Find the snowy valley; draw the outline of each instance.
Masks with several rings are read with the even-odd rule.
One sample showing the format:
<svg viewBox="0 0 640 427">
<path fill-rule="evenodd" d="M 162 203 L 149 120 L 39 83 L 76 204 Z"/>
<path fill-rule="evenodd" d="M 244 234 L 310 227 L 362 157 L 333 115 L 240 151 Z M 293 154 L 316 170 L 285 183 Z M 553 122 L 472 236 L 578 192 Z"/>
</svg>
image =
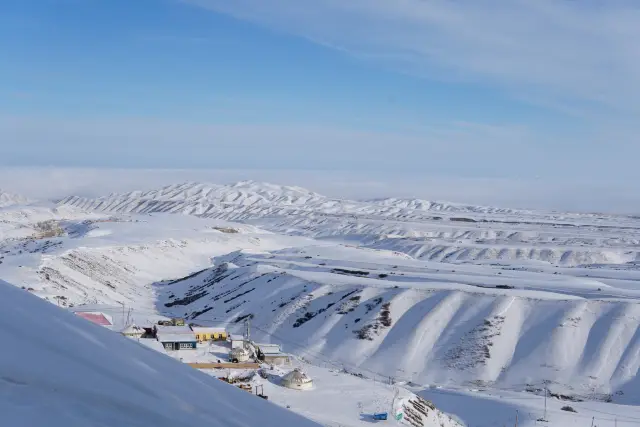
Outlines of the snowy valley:
<svg viewBox="0 0 640 427">
<path fill-rule="evenodd" d="M 426 427 L 462 424 L 482 427 L 512 425 L 517 410 L 520 426 L 536 425 L 543 416 L 544 394 L 548 395 L 548 424 L 553 427 L 587 424 L 594 416 L 603 425 L 631 426 L 640 424 L 640 381 L 637 376 L 640 361 L 640 218 L 618 215 L 552 212 L 487 207 L 409 199 L 351 200 L 334 199 L 300 188 L 245 181 L 233 185 L 179 184 L 156 190 L 114 194 L 95 199 L 71 196 L 55 201 L 33 201 L 13 195 L 0 196 L 0 278 L 23 292 L 7 291 L 9 296 L 21 300 L 30 293 L 65 309 L 92 306 L 112 307 L 116 321 L 122 306 L 134 317 L 173 316 L 204 325 L 225 325 L 231 330 L 242 330 L 244 319 L 251 319 L 252 332 L 259 340 L 277 343 L 300 359 L 323 385 L 306 397 L 280 395 L 277 388 L 270 389 L 275 401 L 324 425 L 366 425 L 371 421 L 346 414 L 375 392 L 344 400 L 369 387 L 388 399 L 397 387 L 428 399 L 448 415 Z M 308 399 L 320 399 L 337 408 L 346 407 L 333 417 L 311 408 Z M 24 302 L 39 312 L 41 303 Z"/>
</svg>

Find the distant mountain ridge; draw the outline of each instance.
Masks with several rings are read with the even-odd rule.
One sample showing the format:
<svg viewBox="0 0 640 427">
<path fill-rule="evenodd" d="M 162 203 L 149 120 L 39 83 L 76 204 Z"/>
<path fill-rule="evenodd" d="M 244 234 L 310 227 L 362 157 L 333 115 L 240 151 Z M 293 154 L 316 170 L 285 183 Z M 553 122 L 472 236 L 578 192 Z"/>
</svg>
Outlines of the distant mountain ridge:
<svg viewBox="0 0 640 427">
<path fill-rule="evenodd" d="M 301 187 L 280 185 L 249 180 L 226 185 L 192 182 L 170 185 L 155 190 L 143 191 L 133 191 L 125 193 L 113 193 L 107 196 L 92 198 L 76 196 L 69 196 L 61 200 L 61 204 L 72 204 L 94 209 L 122 211 L 127 210 L 148 210 L 150 204 L 154 205 L 153 211 L 159 210 L 176 209 L 178 204 L 187 211 L 196 210 L 202 212 L 205 207 L 232 205 L 239 207 L 275 206 L 304 207 L 342 213 L 377 210 L 385 211 L 394 210 L 413 210 L 443 212 L 500 213 L 514 214 L 522 211 L 517 209 L 499 208 L 405 198 L 387 198 L 363 200 L 354 200 L 331 198 Z"/>
<path fill-rule="evenodd" d="M 26 204 L 32 201 L 31 200 L 21 195 L 9 192 L 3 191 L 5 190 L 0 189 L 0 207 L 6 207 L 16 205 Z"/>
<path fill-rule="evenodd" d="M 59 201 L 60 204 L 71 205 L 89 210 L 124 213 L 176 213 L 238 221 L 271 217 L 297 215 L 348 215 L 403 220 L 423 220 L 438 216 L 469 215 L 482 218 L 500 214 L 502 220 L 526 216 L 533 219 L 560 221 L 569 219 L 608 220 L 613 216 L 599 214 L 550 212 L 475 205 L 409 198 L 388 198 L 361 200 L 352 200 L 328 197 L 297 186 L 288 186 L 252 181 L 241 181 L 234 184 L 224 185 L 192 182 L 170 185 L 155 190 L 118 193 L 96 198 L 69 196 Z"/>
</svg>

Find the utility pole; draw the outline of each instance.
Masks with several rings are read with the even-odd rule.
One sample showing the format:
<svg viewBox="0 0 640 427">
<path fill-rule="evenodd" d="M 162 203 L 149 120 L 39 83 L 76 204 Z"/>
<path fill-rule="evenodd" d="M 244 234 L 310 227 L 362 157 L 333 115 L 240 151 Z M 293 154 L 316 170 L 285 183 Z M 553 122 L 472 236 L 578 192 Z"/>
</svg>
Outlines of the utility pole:
<svg viewBox="0 0 640 427">
<path fill-rule="evenodd" d="M 122 305 L 122 316 L 123 328 L 126 327 L 125 316 L 125 306 L 123 302 L 117 301 L 118 304 Z"/>
<path fill-rule="evenodd" d="M 544 399 L 544 414 L 543 418 L 546 422 L 547 418 L 547 384 L 545 380 L 545 387 L 544 394 L 545 392 Z"/>
<path fill-rule="evenodd" d="M 246 318 L 244 324 L 245 322 L 244 340 L 243 347 L 248 350 L 249 350 L 250 340 L 250 318 Z"/>
</svg>

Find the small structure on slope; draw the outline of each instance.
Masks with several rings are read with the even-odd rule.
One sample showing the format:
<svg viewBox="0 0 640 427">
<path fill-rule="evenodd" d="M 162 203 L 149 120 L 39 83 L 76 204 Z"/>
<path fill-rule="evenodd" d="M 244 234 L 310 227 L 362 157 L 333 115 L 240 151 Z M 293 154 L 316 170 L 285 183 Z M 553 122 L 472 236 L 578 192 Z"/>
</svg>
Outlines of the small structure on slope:
<svg viewBox="0 0 640 427">
<path fill-rule="evenodd" d="M 155 335 L 158 341 L 161 342 L 166 350 L 181 350 L 196 349 L 197 341 L 194 333 L 189 326 L 169 326 L 157 325 L 154 329 Z"/>
<path fill-rule="evenodd" d="M 231 334 L 229 337 L 231 343 L 231 347 L 232 349 L 239 348 L 243 348 L 245 347 L 245 343 L 246 341 L 244 336 L 243 335 L 235 334 Z"/>
<path fill-rule="evenodd" d="M 285 375 L 282 379 L 282 385 L 288 388 L 298 390 L 307 390 L 313 388 L 313 380 L 305 373 L 297 368 Z"/>
<path fill-rule="evenodd" d="M 234 363 L 240 363 L 248 361 L 250 357 L 249 351 L 247 349 L 243 348 L 234 348 L 230 351 L 229 356 L 229 360 Z"/>
<path fill-rule="evenodd" d="M 282 365 L 290 363 L 290 356 L 282 352 L 280 346 L 277 344 L 271 344 L 253 343 L 257 349 L 257 353 L 258 359 L 270 364 L 275 365 Z"/>
<path fill-rule="evenodd" d="M 134 324 L 130 324 L 122 330 L 119 332 L 123 335 L 126 336 L 133 338 L 141 338 L 145 333 L 145 329 L 138 326 Z"/>
</svg>

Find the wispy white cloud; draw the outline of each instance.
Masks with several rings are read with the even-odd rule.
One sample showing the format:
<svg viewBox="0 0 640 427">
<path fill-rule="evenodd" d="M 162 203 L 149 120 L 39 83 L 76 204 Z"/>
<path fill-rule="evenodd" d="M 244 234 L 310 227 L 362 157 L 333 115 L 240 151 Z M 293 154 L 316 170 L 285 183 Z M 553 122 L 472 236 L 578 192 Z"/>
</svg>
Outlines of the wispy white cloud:
<svg viewBox="0 0 640 427">
<path fill-rule="evenodd" d="M 427 169 L 450 173 L 487 173 L 499 169 L 505 172 L 521 172 L 529 167 L 530 172 L 541 159 L 533 144 L 534 136 L 526 128 L 468 123 L 453 123 L 434 125 L 394 132 L 363 131 L 333 126 L 277 124 L 265 125 L 216 125 L 179 121 L 130 118 L 92 119 L 83 118 L 71 119 L 25 116 L 0 116 L 0 140 L 9 142 L 0 146 L 0 165 L 66 165 L 148 167 L 201 167 L 346 169 L 414 170 L 418 172 Z M 526 157 L 517 166 L 508 159 Z M 493 157 L 492 151 L 501 155 Z"/>
<path fill-rule="evenodd" d="M 564 110 L 603 109 L 620 114 L 634 114 L 640 111 L 640 3 L 628 0 L 591 0 L 579 1 L 557 0 L 323 0 L 182 0 L 188 3 L 311 39 L 317 42 L 396 67 L 403 71 L 443 79 L 459 79 L 491 83 L 526 99 L 536 99 Z"/>
</svg>

